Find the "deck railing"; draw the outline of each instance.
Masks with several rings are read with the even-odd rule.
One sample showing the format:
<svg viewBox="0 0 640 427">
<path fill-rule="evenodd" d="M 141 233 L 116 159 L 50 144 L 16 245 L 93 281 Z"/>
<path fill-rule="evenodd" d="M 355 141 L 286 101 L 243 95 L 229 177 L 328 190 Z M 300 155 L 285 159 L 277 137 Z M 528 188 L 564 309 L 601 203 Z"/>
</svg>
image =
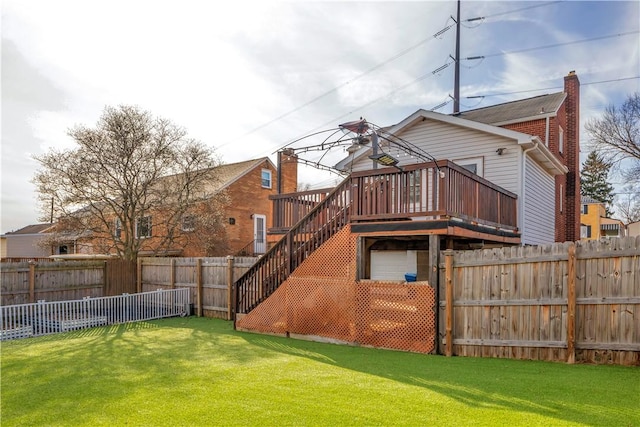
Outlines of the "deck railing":
<svg viewBox="0 0 640 427">
<path fill-rule="evenodd" d="M 309 213 L 333 191 L 333 188 L 318 189 L 300 192 L 274 195 L 269 197 L 273 202 L 273 226 L 270 232 L 285 232 Z"/>
<path fill-rule="evenodd" d="M 241 277 L 235 283 L 235 301 L 236 313 L 247 313 L 274 292 L 293 270 L 299 266 L 307 256 L 345 226 L 349 221 L 349 209 L 351 205 L 350 180 L 348 177 L 320 201 L 316 204 L 314 208 L 296 224 Z"/>
<path fill-rule="evenodd" d="M 351 220 L 355 222 L 366 221 L 417 219 L 431 220 L 453 218 L 472 223 L 494 228 L 517 230 L 517 196 L 447 160 L 410 165 L 400 168 L 388 168 L 356 172 L 352 173 L 349 185 L 353 200 Z M 271 197 L 274 201 L 274 227 L 271 232 L 286 232 L 302 214 L 308 213 L 321 199 L 327 190 L 320 190 L 316 192 L 295 193 Z"/>
</svg>

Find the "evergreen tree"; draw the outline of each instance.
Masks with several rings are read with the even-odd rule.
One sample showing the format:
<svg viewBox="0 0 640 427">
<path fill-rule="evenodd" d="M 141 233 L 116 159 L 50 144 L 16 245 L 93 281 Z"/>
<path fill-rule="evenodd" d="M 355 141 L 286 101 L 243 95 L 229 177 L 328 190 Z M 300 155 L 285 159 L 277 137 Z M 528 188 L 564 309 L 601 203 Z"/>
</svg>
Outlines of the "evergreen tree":
<svg viewBox="0 0 640 427">
<path fill-rule="evenodd" d="M 604 156 L 595 151 L 591 151 L 583 164 L 580 174 L 581 186 L 581 192 L 582 196 L 589 197 L 597 201 L 605 204 L 606 213 L 609 217 L 612 213 L 611 208 L 614 198 L 614 187 L 607 181 L 609 172 L 612 165 L 604 159 Z"/>
</svg>

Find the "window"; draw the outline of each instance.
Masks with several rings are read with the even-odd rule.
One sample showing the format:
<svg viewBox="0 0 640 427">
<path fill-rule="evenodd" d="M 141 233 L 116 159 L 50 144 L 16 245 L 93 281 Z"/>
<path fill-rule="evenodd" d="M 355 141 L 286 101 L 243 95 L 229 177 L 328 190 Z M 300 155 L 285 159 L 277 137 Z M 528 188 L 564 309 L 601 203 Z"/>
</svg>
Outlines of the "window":
<svg viewBox="0 0 640 427">
<path fill-rule="evenodd" d="M 272 188 L 272 175 L 270 170 L 262 170 L 261 177 L 261 183 L 263 188 Z"/>
<path fill-rule="evenodd" d="M 591 225 L 581 225 L 581 238 L 591 238 Z"/>
<path fill-rule="evenodd" d="M 564 132 L 561 126 L 560 128 L 559 126 L 558 148 L 560 154 L 561 153 L 562 154 L 564 150 Z"/>
<path fill-rule="evenodd" d="M 195 229 L 196 219 L 194 215 L 184 215 L 182 218 L 181 230 L 187 232 L 196 230 Z"/>
<path fill-rule="evenodd" d="M 580 213 L 584 214 L 588 214 L 588 204 L 583 204 L 582 207 L 582 212 Z"/>
<path fill-rule="evenodd" d="M 144 238 L 152 236 L 152 225 L 151 216 L 147 216 L 136 219 L 136 238 Z"/>
<path fill-rule="evenodd" d="M 121 218 L 116 218 L 114 222 L 114 231 L 113 235 L 118 239 L 120 239 L 122 234 L 122 223 L 120 219 Z"/>
<path fill-rule="evenodd" d="M 69 253 L 67 245 L 60 245 L 58 248 L 58 254 L 63 255 L 67 254 Z"/>
<path fill-rule="evenodd" d="M 559 191 L 559 210 L 561 214 L 563 211 L 564 190 L 564 189 L 562 184 L 560 184 Z"/>
<path fill-rule="evenodd" d="M 483 177 L 483 157 L 475 157 L 477 158 L 472 158 L 453 160 L 453 162 L 460 166 L 477 175 Z"/>
</svg>

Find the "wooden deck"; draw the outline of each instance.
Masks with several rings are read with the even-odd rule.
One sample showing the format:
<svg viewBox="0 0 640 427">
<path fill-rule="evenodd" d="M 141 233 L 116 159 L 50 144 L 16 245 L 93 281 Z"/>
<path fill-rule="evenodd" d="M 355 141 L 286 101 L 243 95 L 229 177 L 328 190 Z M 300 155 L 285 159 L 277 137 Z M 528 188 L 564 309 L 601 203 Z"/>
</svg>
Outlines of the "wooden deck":
<svg viewBox="0 0 640 427">
<path fill-rule="evenodd" d="M 517 196 L 449 161 L 444 160 L 407 166 L 401 168 L 387 168 L 356 172 L 349 177 L 347 183 L 349 219 L 354 231 L 361 233 L 395 235 L 408 234 L 417 235 L 434 234 L 486 240 L 514 244 L 521 243 L 517 223 Z M 317 190 L 271 196 L 274 204 L 274 222 L 269 234 L 285 234 L 301 219 L 325 199 L 332 189 Z"/>
</svg>

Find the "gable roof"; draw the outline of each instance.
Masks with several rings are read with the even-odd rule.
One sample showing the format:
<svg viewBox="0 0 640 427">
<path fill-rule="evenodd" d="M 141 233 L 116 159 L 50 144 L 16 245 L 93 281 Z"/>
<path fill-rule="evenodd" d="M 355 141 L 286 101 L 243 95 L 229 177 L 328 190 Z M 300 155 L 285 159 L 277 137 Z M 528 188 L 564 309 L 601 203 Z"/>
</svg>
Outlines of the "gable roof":
<svg viewBox="0 0 640 427">
<path fill-rule="evenodd" d="M 5 233 L 5 235 L 28 235 L 37 234 L 45 232 L 53 226 L 53 224 L 47 223 L 41 224 L 34 224 L 26 226 L 17 230 Z"/>
<path fill-rule="evenodd" d="M 518 122 L 539 119 L 556 116 L 559 109 L 566 97 L 566 93 L 562 92 L 544 95 L 525 99 L 467 111 L 455 114 L 454 116 L 474 121 L 497 126 Z"/>
<path fill-rule="evenodd" d="M 438 121 L 506 138 L 512 140 L 524 149 L 532 148 L 531 155 L 551 173 L 554 175 L 559 175 L 567 173 L 568 169 L 557 159 L 541 141 L 538 137 L 480 122 L 469 120 L 455 116 L 420 109 L 397 124 L 388 128 L 385 132 L 392 134 L 398 134 L 404 130 L 412 126 L 419 121 L 428 120 Z M 335 169 L 346 171 L 350 165 L 363 157 L 371 154 L 372 150 L 371 146 L 366 146 L 345 158 L 335 165 Z"/>
<path fill-rule="evenodd" d="M 217 192 L 229 186 L 248 173 L 265 162 L 266 160 L 274 169 L 275 167 L 268 157 L 264 157 L 262 158 L 255 159 L 234 163 L 220 165 L 210 169 L 216 174 L 216 182 L 212 184 L 207 189 L 212 192 Z"/>
<path fill-rule="evenodd" d="M 474 130 L 476 130 L 514 140 L 520 143 L 530 142 L 534 137 L 530 135 L 474 120 L 471 120 L 464 117 L 459 117 L 451 115 L 420 109 L 397 124 L 390 127 L 389 133 L 395 134 L 401 131 L 411 125 L 416 121 L 425 119 L 434 120 Z"/>
</svg>

